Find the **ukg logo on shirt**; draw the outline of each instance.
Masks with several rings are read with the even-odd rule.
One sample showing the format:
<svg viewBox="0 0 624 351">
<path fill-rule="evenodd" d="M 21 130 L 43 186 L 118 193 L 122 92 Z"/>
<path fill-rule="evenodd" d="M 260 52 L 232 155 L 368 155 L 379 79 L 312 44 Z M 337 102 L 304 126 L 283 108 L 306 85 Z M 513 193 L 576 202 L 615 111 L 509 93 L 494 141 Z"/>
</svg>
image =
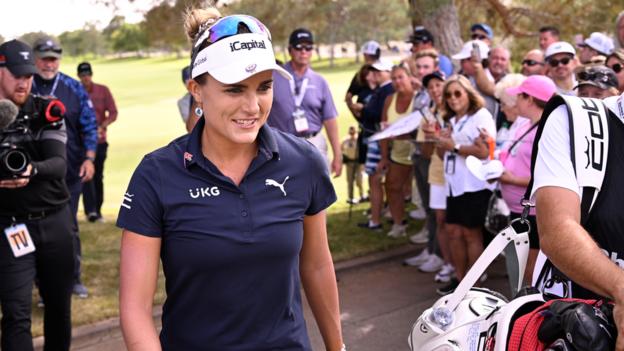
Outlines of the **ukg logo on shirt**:
<svg viewBox="0 0 624 351">
<path fill-rule="evenodd" d="M 218 187 L 214 186 L 210 187 L 206 187 L 191 189 L 189 189 L 189 194 L 191 198 L 196 199 L 200 197 L 204 198 L 205 197 L 209 197 L 218 196 L 220 195 L 220 191 Z"/>
<path fill-rule="evenodd" d="M 237 41 L 230 43 L 230 46 L 231 52 L 243 50 L 251 50 L 256 48 L 261 49 L 266 49 L 266 45 L 264 41 L 260 41 L 252 40 L 251 41 L 245 42 Z"/>
</svg>

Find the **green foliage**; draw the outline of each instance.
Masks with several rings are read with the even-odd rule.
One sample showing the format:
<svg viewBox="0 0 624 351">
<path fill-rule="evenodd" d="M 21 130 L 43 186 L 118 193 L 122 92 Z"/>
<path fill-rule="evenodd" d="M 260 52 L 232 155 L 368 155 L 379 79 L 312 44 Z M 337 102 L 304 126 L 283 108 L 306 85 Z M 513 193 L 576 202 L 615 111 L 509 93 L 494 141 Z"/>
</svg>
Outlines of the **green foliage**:
<svg viewBox="0 0 624 351">
<path fill-rule="evenodd" d="M 20 40 L 32 46 L 36 40 L 42 37 L 49 36 L 49 35 L 44 32 L 40 31 L 36 32 L 29 32 L 22 35 L 18 38 Z"/>
<path fill-rule="evenodd" d="M 107 51 L 107 44 L 106 39 L 101 31 L 97 30 L 93 24 L 87 24 L 84 29 L 64 32 L 59 37 L 61 44 L 66 55 L 75 56 L 83 56 L 89 54 L 96 56 L 96 57 L 103 54 Z"/>
<path fill-rule="evenodd" d="M 481 21 L 487 23 L 493 28 L 497 41 L 505 39 L 507 44 L 512 50 L 514 60 L 519 62 L 526 51 L 538 47 L 538 31 L 540 27 L 548 25 L 557 27 L 561 33 L 561 39 L 574 44 L 574 35 L 580 34 L 587 38 L 590 33 L 595 31 L 613 34 L 615 26 L 614 22 L 617 15 L 622 9 L 622 0 L 604 0 L 599 3 L 591 0 L 568 0 L 552 1 L 530 0 L 516 0 L 504 2 L 508 8 L 515 8 L 510 15 L 515 28 L 527 35 L 520 35 L 512 36 L 505 27 L 501 16 L 486 1 L 476 0 L 455 0 L 459 15 L 461 31 L 463 39 L 468 40 L 470 25 Z"/>
<path fill-rule="evenodd" d="M 406 3 L 401 1 L 349 0 L 285 0 L 273 3 L 272 6 L 267 6 L 267 2 L 262 0 L 241 0 L 230 5 L 227 9 L 228 13 L 243 13 L 252 15 L 257 18 L 270 28 L 275 44 L 287 44 L 288 36 L 297 27 L 308 27 L 315 35 L 318 42 L 331 44 L 346 41 L 353 41 L 358 45 L 369 39 L 376 39 L 380 41 L 397 38 L 403 38 L 409 30 L 408 8 Z"/>
<path fill-rule="evenodd" d="M 141 24 L 131 24 L 125 23 L 113 31 L 110 37 L 110 40 L 112 48 L 115 52 L 139 52 L 147 47 L 147 38 Z"/>
</svg>

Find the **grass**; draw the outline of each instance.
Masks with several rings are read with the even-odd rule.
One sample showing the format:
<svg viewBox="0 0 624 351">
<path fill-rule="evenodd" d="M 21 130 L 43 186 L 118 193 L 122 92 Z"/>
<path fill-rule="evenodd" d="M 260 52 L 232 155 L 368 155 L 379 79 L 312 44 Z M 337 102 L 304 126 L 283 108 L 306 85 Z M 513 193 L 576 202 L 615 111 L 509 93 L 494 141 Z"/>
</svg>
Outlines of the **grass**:
<svg viewBox="0 0 624 351">
<path fill-rule="evenodd" d="M 185 133 L 184 126 L 177 110 L 176 102 L 185 92 L 181 79 L 180 69 L 188 64 L 188 60 L 165 57 L 139 59 L 115 59 L 91 61 L 94 69 L 94 81 L 108 86 L 113 94 L 119 110 L 118 120 L 108 128 L 109 149 L 105 169 L 105 200 L 103 210 L 107 223 L 92 224 L 84 221 L 80 222 L 83 251 L 83 279 L 90 292 L 90 297 L 85 300 L 74 298 L 72 316 L 74 327 L 116 316 L 118 312 L 118 291 L 120 231 L 114 224 L 121 200 L 133 171 L 144 155 Z M 349 207 L 346 203 L 347 193 L 345 176 L 333 180 L 339 200 L 328 210 L 328 227 L 330 247 L 335 261 L 343 260 L 405 244 L 408 239 L 392 239 L 382 234 L 363 231 L 356 227 L 355 223 L 365 220 L 366 203 L 352 207 L 352 216 L 349 218 Z M 327 61 L 313 61 L 313 67 L 328 80 L 339 115 L 340 136 L 346 136 L 348 127 L 356 124 L 342 100 L 358 65 L 347 59 L 337 59 L 335 67 L 330 68 Z M 33 335 L 42 335 L 42 310 L 34 307 Z M 61 70 L 74 76 L 78 60 L 67 59 L 62 62 Z M 162 303 L 164 299 L 164 281 L 160 279 L 155 303 Z M 411 222 L 409 230 L 413 233 L 421 224 Z"/>
</svg>

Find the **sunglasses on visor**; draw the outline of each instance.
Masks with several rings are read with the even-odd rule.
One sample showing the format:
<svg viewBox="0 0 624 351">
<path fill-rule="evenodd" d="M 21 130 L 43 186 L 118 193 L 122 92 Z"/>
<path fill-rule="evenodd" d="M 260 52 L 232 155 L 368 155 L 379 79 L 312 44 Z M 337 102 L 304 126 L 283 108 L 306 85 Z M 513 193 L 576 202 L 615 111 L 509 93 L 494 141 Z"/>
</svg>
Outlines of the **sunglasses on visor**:
<svg viewBox="0 0 624 351">
<path fill-rule="evenodd" d="M 233 15 L 220 18 L 213 24 L 209 28 L 204 31 L 194 44 L 194 50 L 204 43 L 212 44 L 224 38 L 238 34 L 246 33 L 264 34 L 271 42 L 271 35 L 269 30 L 258 20 L 252 16 L 244 15 Z"/>
<path fill-rule="evenodd" d="M 62 54 L 62 48 L 55 45 L 49 45 L 44 43 L 44 44 L 39 45 L 34 48 L 34 51 L 41 52 L 47 52 L 51 51 L 56 53 L 58 54 Z"/>
<path fill-rule="evenodd" d="M 608 74 L 603 72 L 590 72 L 582 71 L 578 73 L 577 74 L 577 80 L 583 81 L 587 81 L 602 82 L 606 83 L 608 82 L 610 78 Z"/>
</svg>

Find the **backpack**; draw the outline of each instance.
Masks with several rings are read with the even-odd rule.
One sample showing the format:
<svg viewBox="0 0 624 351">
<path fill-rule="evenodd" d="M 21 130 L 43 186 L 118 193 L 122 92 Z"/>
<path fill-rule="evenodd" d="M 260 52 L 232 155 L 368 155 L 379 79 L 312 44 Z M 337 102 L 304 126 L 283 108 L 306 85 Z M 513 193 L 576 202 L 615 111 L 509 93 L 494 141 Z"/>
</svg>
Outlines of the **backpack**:
<svg viewBox="0 0 624 351">
<path fill-rule="evenodd" d="M 604 100 L 563 95 L 555 95 L 548 102 L 542 115 L 533 145 L 531 165 L 531 178 L 523 200 L 529 202 L 533 186 L 535 165 L 541 136 L 547 119 L 555 109 L 562 105 L 566 106 L 569 124 L 571 161 L 574 168 L 578 184 L 582 188 L 581 195 L 581 226 L 586 224 L 593 206 L 601 189 L 605 174 L 609 148 L 609 132 L 608 125 L 609 111 L 604 102 L 611 104 L 618 98 L 617 104 L 621 103 L 622 98 L 612 97 Z M 554 266 L 540 250 L 533 275 L 533 285 L 549 297 L 569 297 L 572 293 L 572 285 L 569 279 Z"/>
</svg>

